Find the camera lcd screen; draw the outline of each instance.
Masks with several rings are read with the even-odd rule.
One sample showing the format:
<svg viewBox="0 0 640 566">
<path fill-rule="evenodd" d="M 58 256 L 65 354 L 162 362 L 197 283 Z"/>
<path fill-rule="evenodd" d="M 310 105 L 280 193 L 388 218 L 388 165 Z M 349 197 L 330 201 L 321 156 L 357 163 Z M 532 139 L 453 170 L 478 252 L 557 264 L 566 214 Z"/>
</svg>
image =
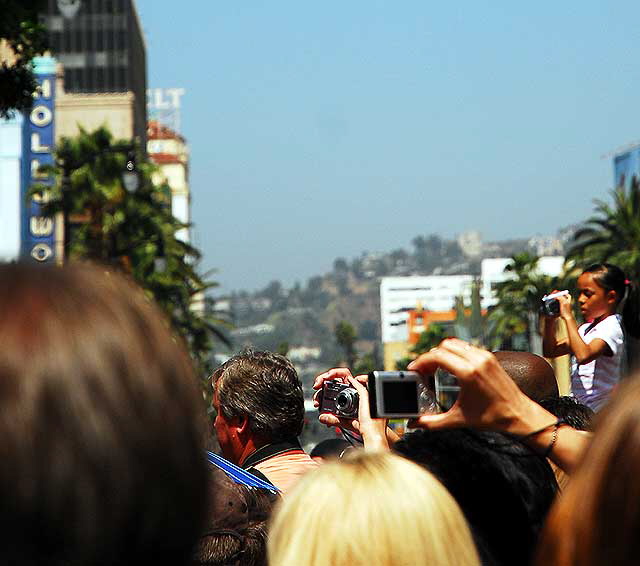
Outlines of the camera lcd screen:
<svg viewBox="0 0 640 566">
<path fill-rule="evenodd" d="M 382 381 L 384 405 L 384 412 L 392 414 L 394 413 L 401 414 L 405 413 L 410 414 L 416 414 L 419 412 L 418 407 L 418 382 L 406 381 Z"/>
</svg>

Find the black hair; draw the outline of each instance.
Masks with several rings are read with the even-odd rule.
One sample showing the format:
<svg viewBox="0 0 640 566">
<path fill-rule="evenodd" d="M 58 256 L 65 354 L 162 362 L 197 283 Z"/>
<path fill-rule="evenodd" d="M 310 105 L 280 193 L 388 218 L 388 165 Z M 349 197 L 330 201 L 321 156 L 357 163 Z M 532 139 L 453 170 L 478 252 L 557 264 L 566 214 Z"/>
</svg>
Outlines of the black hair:
<svg viewBox="0 0 640 566">
<path fill-rule="evenodd" d="M 616 307 L 622 303 L 622 320 L 625 331 L 632 336 L 637 338 L 640 337 L 640 291 L 637 284 L 628 280 L 623 270 L 615 265 L 607 263 L 598 263 L 590 265 L 582 273 L 591 273 L 595 282 L 607 292 L 612 291 L 616 292 Z"/>
<path fill-rule="evenodd" d="M 301 433 L 304 422 L 304 399 L 302 386 L 294 366 L 284 356 L 266 351 L 245 350 L 227 361 L 214 372 L 211 379 L 222 412 L 227 419 L 248 417 L 250 429 L 253 433 L 274 442 L 296 437 Z"/>
<path fill-rule="evenodd" d="M 592 431 L 592 421 L 595 414 L 591 408 L 577 401 L 573 397 L 565 396 L 548 397 L 539 401 L 539 404 L 544 408 L 573 428 L 582 431 Z"/>
<path fill-rule="evenodd" d="M 459 429 L 438 431 L 419 430 L 409 434 L 395 444 L 394 450 L 401 455 L 425 467 L 442 482 L 459 504 L 472 530 L 483 564 L 495 566 L 500 565 L 529 564 L 548 511 L 555 497 L 558 487 L 553 471 L 547 461 L 513 438 L 499 433 Z"/>
<path fill-rule="evenodd" d="M 323 440 L 316 445 L 310 453 L 311 458 L 316 457 L 324 459 L 333 457 L 335 458 L 339 458 L 345 450 L 352 445 L 346 440 L 342 438 L 331 438 Z"/>
</svg>

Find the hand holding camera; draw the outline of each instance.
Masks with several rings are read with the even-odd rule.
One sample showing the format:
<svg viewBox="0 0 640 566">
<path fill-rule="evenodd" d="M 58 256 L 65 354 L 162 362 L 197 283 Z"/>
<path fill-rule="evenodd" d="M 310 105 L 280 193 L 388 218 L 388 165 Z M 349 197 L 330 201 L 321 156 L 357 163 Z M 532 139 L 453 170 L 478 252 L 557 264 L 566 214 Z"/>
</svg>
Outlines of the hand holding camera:
<svg viewBox="0 0 640 566">
<path fill-rule="evenodd" d="M 334 368 L 316 377 L 313 387 L 318 390 L 314 398 L 314 404 L 320 411 L 319 421 L 326 425 L 338 427 L 344 430 L 358 432 L 362 437 L 366 449 L 387 450 L 389 445 L 386 419 L 372 419 L 369 409 L 369 397 L 367 389 L 368 376 L 362 375 L 353 377 L 347 368 Z"/>
<path fill-rule="evenodd" d="M 561 301 L 570 303 L 570 294 L 568 290 L 561 291 L 555 291 L 547 295 L 543 296 L 542 300 L 541 311 L 542 314 L 549 317 L 557 317 L 561 315 Z M 568 297 L 565 300 L 564 297 Z"/>
</svg>

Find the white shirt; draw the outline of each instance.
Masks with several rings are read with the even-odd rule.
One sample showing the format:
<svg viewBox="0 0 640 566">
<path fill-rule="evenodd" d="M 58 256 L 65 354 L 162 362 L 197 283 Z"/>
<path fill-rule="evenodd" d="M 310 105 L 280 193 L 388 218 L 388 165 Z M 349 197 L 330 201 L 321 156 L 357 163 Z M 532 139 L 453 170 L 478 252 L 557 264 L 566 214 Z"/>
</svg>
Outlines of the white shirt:
<svg viewBox="0 0 640 566">
<path fill-rule="evenodd" d="M 620 315 L 610 315 L 593 326 L 589 323 L 582 324 L 577 331 L 587 345 L 597 338 L 602 340 L 611 348 L 612 356 L 600 355 L 593 361 L 583 364 L 578 364 L 574 356 L 572 359 L 572 365 L 571 384 L 572 394 L 579 402 L 584 404 L 596 411 L 602 407 L 620 378 L 624 349 L 624 338 Z"/>
</svg>

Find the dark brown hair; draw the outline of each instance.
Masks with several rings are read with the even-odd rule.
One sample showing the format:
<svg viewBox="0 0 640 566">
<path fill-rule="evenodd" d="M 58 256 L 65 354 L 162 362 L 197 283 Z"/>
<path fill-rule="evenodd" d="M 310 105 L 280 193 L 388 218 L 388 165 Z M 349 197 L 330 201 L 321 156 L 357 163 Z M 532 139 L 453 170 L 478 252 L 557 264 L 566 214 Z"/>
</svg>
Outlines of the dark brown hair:
<svg viewBox="0 0 640 566">
<path fill-rule="evenodd" d="M 216 370 L 211 378 L 212 384 L 216 391 L 221 409 L 227 419 L 248 417 L 251 431 L 255 434 L 271 442 L 297 437 L 301 433 L 304 422 L 304 398 L 301 384 L 296 371 L 291 362 L 281 355 L 266 351 L 255 351 L 247 350 L 231 358 Z"/>
<path fill-rule="evenodd" d="M 18 265 L 0 265 L 0 481 L 0 562 L 8 564 L 185 564 L 198 534 L 203 514 L 206 474 L 200 418 L 203 409 L 188 356 L 169 331 L 168 324 L 141 291 L 117 275 L 97 267 L 78 265 L 64 268 Z"/>
<path fill-rule="evenodd" d="M 609 403 L 596 417 L 595 435 L 578 469 L 572 477 L 565 492 L 554 507 L 546 525 L 537 563 L 541 565 L 567 565 L 594 566 L 604 564 L 628 565 L 637 564 L 640 553 L 640 541 L 638 534 L 640 527 L 640 483 L 638 479 L 640 475 L 640 378 L 636 377 L 620 385 Z"/>
</svg>

